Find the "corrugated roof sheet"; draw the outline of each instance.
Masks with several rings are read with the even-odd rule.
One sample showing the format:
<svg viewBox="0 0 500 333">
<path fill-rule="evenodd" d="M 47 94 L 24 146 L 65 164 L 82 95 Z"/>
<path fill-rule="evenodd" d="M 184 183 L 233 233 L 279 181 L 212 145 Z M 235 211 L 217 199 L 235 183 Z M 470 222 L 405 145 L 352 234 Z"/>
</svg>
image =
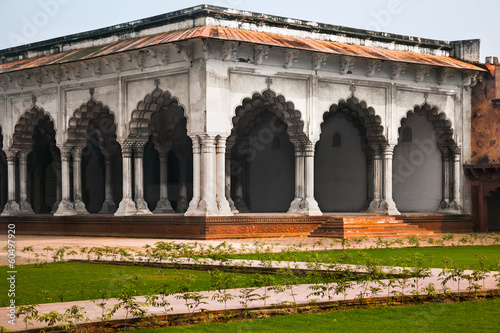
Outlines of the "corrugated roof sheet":
<svg viewBox="0 0 500 333">
<path fill-rule="evenodd" d="M 307 38 L 296 37 L 230 28 L 210 26 L 203 26 L 172 32 L 168 32 L 120 41 L 98 46 L 66 51 L 56 54 L 35 58 L 24 59 L 7 63 L 0 65 L 0 73 L 4 73 L 27 69 L 90 59 L 123 52 L 140 49 L 152 46 L 198 38 L 205 38 L 257 44 L 331 54 L 417 64 L 483 71 L 485 70 L 474 65 L 449 57 L 440 56 L 384 49 L 380 48 L 347 44 L 330 41 L 324 41 Z"/>
</svg>

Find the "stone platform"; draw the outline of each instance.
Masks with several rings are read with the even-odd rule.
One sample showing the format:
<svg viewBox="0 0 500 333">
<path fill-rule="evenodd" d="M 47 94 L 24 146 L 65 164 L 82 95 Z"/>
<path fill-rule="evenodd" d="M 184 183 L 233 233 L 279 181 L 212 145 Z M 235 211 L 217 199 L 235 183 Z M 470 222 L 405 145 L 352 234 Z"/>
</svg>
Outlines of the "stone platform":
<svg viewBox="0 0 500 333">
<path fill-rule="evenodd" d="M 326 214 L 312 217 L 276 213 L 274 214 L 240 214 L 230 217 L 186 217 L 181 214 L 167 214 L 119 217 L 111 215 L 90 215 L 59 217 L 48 215 L 40 215 L 9 217 L 0 217 L 0 228 L 7 231 L 7 225 L 11 223 L 15 224 L 16 234 L 21 235 L 93 236 L 108 236 L 183 239 L 201 239 L 205 240 L 216 239 L 291 237 L 306 237 L 311 236 L 341 238 L 368 236 L 373 237 L 405 237 L 411 235 L 431 235 L 435 233 L 465 233 L 473 231 L 472 217 L 467 215 L 417 214 L 410 214 L 398 216 L 382 216 L 363 214 Z M 325 232 L 331 227 L 335 229 L 334 233 Z M 340 221 L 350 221 L 350 223 L 341 223 Z M 386 221 L 386 223 L 377 223 L 377 221 Z M 406 231 L 400 231 L 403 226 Z"/>
</svg>

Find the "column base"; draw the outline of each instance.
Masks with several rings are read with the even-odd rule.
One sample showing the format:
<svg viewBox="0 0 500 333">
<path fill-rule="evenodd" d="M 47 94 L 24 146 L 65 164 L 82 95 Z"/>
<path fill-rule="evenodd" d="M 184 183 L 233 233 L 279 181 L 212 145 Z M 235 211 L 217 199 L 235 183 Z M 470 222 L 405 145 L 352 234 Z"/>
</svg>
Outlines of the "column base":
<svg viewBox="0 0 500 333">
<path fill-rule="evenodd" d="M 367 210 L 365 211 L 368 213 L 381 213 L 381 207 L 380 209 L 381 201 L 380 199 L 373 199 L 370 203 Z"/>
<path fill-rule="evenodd" d="M 234 201 L 229 197 L 230 198 L 226 198 L 229 204 L 229 206 L 231 210 L 232 213 L 235 214 L 239 213 L 239 212 L 235 205 Z"/>
<path fill-rule="evenodd" d="M 10 201 L 8 202 L 7 202 L 1 215 L 2 216 L 15 216 L 20 214 L 20 208 L 18 203 L 14 201 Z"/>
<path fill-rule="evenodd" d="M 196 216 L 201 215 L 198 210 L 198 207 L 200 199 L 199 197 L 193 197 L 190 203 L 188 208 L 185 213 L 184 216 Z"/>
<path fill-rule="evenodd" d="M 147 204 L 145 200 L 142 198 L 140 198 L 135 200 L 137 210 L 136 214 L 139 215 L 148 215 L 153 214 L 149 209 Z"/>
<path fill-rule="evenodd" d="M 173 213 L 174 211 L 172 208 L 170 201 L 167 199 L 160 199 L 157 203 L 157 205 L 154 211 L 153 212 L 154 214 L 158 214 Z"/>
<path fill-rule="evenodd" d="M 61 200 L 61 201 L 56 212 L 55 211 L 54 216 L 72 216 L 77 214 L 72 202 L 68 200 Z"/>
<path fill-rule="evenodd" d="M 450 210 L 450 205 L 449 200 L 442 200 L 439 206 L 438 211 L 441 212 L 449 212 Z"/>
<path fill-rule="evenodd" d="M 219 208 L 215 199 L 204 199 L 200 200 L 200 202 L 198 206 L 198 214 L 201 216 L 220 216 Z M 232 214 L 230 213 L 230 209 L 229 212 L 231 216 Z"/>
<path fill-rule="evenodd" d="M 294 198 L 294 199 L 290 205 L 290 207 L 288 211 L 286 212 L 289 214 L 300 214 L 301 208 L 303 205 L 303 199 L 301 198 Z"/>
<path fill-rule="evenodd" d="M 89 213 L 86 208 L 85 204 L 80 200 L 74 202 L 74 207 L 78 215 L 85 215 L 89 214 Z"/>
<path fill-rule="evenodd" d="M 380 213 L 387 215 L 401 215 L 401 214 L 398 210 L 395 203 L 392 199 L 388 200 L 385 200 L 380 203 Z"/>
<path fill-rule="evenodd" d="M 188 202 L 186 197 L 182 197 L 178 200 L 177 205 L 176 212 L 181 213 L 185 213 L 187 210 L 189 206 Z"/>
<path fill-rule="evenodd" d="M 460 201 L 453 200 L 450 204 L 448 210 L 449 212 L 457 214 L 462 214 L 463 212 L 463 208 Z"/>
<path fill-rule="evenodd" d="M 117 207 L 114 201 L 109 200 L 104 202 L 99 212 L 99 214 L 112 214 L 116 212 L 117 211 Z"/>
<path fill-rule="evenodd" d="M 302 200 L 302 207 L 299 212 L 300 213 L 307 216 L 322 216 L 323 214 L 319 208 L 317 201 L 313 198 L 311 197 L 307 198 L 307 197 Z"/>
<path fill-rule="evenodd" d="M 26 201 L 21 201 L 19 207 L 20 205 L 20 214 L 25 215 L 34 215 L 35 213 L 32 208 L 30 203 Z"/>
<path fill-rule="evenodd" d="M 249 213 L 250 211 L 247 207 L 245 201 L 241 198 L 237 198 L 235 202 L 234 201 L 235 206 L 239 213 Z"/>
<path fill-rule="evenodd" d="M 55 202 L 51 211 L 50 214 L 55 214 L 57 212 L 59 205 L 61 201 L 60 200 Z"/>
<path fill-rule="evenodd" d="M 117 210 L 114 215 L 117 216 L 127 216 L 136 215 L 137 211 L 137 209 L 135 203 L 132 199 L 128 198 L 123 198 L 119 205 L 119 206 Z"/>
<path fill-rule="evenodd" d="M 221 199 L 217 198 L 218 206 L 218 215 L 221 216 L 232 216 L 234 215 L 229 204 L 229 203 L 225 197 L 225 196 Z"/>
</svg>

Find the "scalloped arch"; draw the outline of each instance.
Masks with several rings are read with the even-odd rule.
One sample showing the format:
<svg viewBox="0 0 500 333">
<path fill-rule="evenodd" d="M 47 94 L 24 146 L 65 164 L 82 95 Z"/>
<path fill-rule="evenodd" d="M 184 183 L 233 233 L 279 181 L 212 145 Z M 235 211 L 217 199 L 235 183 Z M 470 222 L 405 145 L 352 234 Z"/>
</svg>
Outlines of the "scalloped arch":
<svg viewBox="0 0 500 333">
<path fill-rule="evenodd" d="M 356 97 L 351 97 L 346 100 L 342 99 L 336 104 L 331 104 L 329 111 L 326 111 L 323 115 L 323 122 L 320 127 L 323 127 L 324 122 L 330 117 L 334 115 L 338 112 L 341 112 L 357 125 L 361 135 L 365 136 L 369 144 L 382 144 L 387 142 L 386 138 L 383 133 L 382 119 L 375 111 L 373 107 L 368 107 L 366 101 L 359 101 Z"/>
<path fill-rule="evenodd" d="M 165 129 L 168 133 L 172 133 L 173 129 L 180 119 L 184 117 L 188 120 L 185 114 L 185 108 L 179 104 L 179 100 L 175 97 L 173 97 L 169 91 L 164 91 L 158 88 L 156 88 L 151 94 L 147 94 L 145 98 L 138 103 L 136 108 L 132 113 L 131 120 L 129 124 L 130 133 L 128 137 L 139 138 L 144 140 L 148 140 L 149 136 L 156 128 L 152 121 L 154 114 L 164 109 L 166 110 L 166 123 L 169 126 Z"/>
<path fill-rule="evenodd" d="M 33 142 L 32 139 L 34 132 L 36 126 L 46 117 L 48 117 L 53 128 L 56 132 L 55 122 L 51 115 L 42 108 L 40 108 L 35 105 L 21 116 L 20 117 L 14 128 L 12 148 L 17 149 L 29 150 L 31 147 Z"/>
<path fill-rule="evenodd" d="M 78 144 L 87 140 L 87 132 L 92 126 L 92 122 L 98 119 L 102 114 L 109 115 L 112 117 L 115 128 L 117 127 L 115 114 L 105 105 L 103 103 L 92 98 L 87 103 L 83 104 L 77 109 L 74 112 L 69 121 L 67 142 L 71 144 Z"/>
<path fill-rule="evenodd" d="M 410 114 L 416 114 L 421 116 L 425 116 L 428 121 L 432 123 L 436 132 L 438 145 L 453 147 L 458 146 L 453 138 L 452 122 L 447 116 L 445 112 L 440 112 L 438 108 L 427 103 L 420 105 L 416 105 L 412 110 L 408 110 L 405 116 L 400 119 L 401 126 L 398 129 L 398 133 L 401 137 L 401 131 L 404 126 L 404 123 Z"/>
<path fill-rule="evenodd" d="M 250 123 L 265 110 L 267 110 L 271 112 L 287 125 L 287 132 L 291 139 L 305 139 L 306 137 L 304 130 L 304 122 L 301 118 L 301 112 L 295 109 L 294 104 L 291 102 L 286 100 L 283 95 L 278 95 L 271 90 L 267 89 L 260 93 L 257 92 L 253 94 L 251 98 L 246 97 L 242 101 L 240 105 L 235 108 L 235 115 L 232 119 L 233 128 L 232 135 L 236 135 L 238 130 L 245 127 L 246 124 Z"/>
</svg>

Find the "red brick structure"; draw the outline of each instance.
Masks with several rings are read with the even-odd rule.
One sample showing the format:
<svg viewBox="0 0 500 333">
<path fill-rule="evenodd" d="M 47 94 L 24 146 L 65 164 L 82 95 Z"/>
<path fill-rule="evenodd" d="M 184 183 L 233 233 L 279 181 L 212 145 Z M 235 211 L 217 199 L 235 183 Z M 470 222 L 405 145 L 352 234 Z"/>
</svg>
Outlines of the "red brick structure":
<svg viewBox="0 0 500 333">
<path fill-rule="evenodd" d="M 500 113 L 500 65 L 497 57 L 488 57 L 485 65 L 489 72 L 485 77 L 482 83 L 473 88 L 472 101 L 472 163 L 464 165 L 465 174 L 471 182 L 474 220 L 474 227 L 481 232 L 500 230 Z"/>
</svg>

